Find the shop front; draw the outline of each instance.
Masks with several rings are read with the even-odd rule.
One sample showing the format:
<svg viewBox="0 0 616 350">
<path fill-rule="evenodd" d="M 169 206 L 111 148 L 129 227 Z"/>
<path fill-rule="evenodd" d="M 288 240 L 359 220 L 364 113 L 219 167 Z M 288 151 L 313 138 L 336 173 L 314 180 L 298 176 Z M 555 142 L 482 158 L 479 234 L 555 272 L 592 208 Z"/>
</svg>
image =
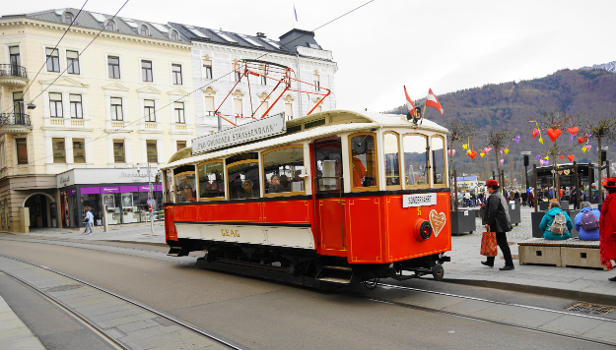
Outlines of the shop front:
<svg viewBox="0 0 616 350">
<path fill-rule="evenodd" d="M 143 175 L 131 169 L 75 169 L 58 175 L 59 194 L 61 203 L 60 214 L 63 227 L 78 227 L 83 226 L 82 220 L 85 216 L 85 207 L 89 206 L 94 216 L 94 225 L 103 225 L 103 218 L 105 218 L 108 225 L 145 222 L 150 221 L 149 204 L 153 204 L 151 209 L 155 212 L 162 207 L 162 185 L 153 183 L 143 182 L 148 180 L 147 175 Z M 152 174 L 149 179 L 155 180 Z"/>
</svg>

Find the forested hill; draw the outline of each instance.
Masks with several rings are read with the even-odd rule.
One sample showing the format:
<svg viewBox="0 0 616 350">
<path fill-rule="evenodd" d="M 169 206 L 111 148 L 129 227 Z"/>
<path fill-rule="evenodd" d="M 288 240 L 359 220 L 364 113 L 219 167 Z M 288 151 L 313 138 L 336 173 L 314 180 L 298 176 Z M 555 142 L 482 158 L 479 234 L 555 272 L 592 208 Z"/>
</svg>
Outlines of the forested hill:
<svg viewBox="0 0 616 350">
<path fill-rule="evenodd" d="M 444 116 L 432 109 L 428 110 L 427 118 L 445 126 L 449 125 L 453 120 L 460 119 L 473 124 L 478 135 L 475 142 L 475 149 L 482 148 L 486 142 L 481 138 L 492 128 L 506 129 L 512 136 L 521 135 L 520 144 L 511 141 L 510 148 L 511 156 L 504 158 L 516 168 L 522 164 L 516 164 L 521 151 L 531 151 L 535 154 L 547 149 L 551 142 L 545 135 L 545 145 L 540 145 L 530 136 L 532 127 L 528 120 L 535 120 L 544 113 L 557 112 L 564 112 L 568 115 L 578 116 L 577 126 L 583 130 L 587 120 L 603 119 L 616 114 L 616 74 L 604 69 L 588 68 L 575 70 L 562 70 L 542 78 L 515 83 L 489 84 L 482 87 L 463 90 L 438 96 L 440 102 L 444 108 Z M 590 152 L 582 153 L 581 148 L 577 143 L 569 145 L 569 135 L 565 132 L 558 142 L 568 154 L 575 154 L 578 161 L 589 160 L 597 161 L 596 147 Z M 458 153 L 455 158 L 464 171 L 471 172 L 479 165 L 460 157 L 462 151 L 458 145 Z M 610 159 L 614 159 L 616 145 L 610 145 Z M 405 107 L 401 106 L 392 110 L 399 113 L 406 113 Z M 417 101 L 418 106 L 423 105 L 423 101 Z M 505 169 L 511 168 L 506 165 Z"/>
</svg>

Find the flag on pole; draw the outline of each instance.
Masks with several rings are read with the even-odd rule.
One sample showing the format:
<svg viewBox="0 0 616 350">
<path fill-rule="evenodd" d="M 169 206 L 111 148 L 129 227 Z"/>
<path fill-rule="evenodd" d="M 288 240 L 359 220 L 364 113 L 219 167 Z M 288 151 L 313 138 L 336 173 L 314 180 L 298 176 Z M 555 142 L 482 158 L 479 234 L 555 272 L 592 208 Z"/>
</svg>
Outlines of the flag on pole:
<svg viewBox="0 0 616 350">
<path fill-rule="evenodd" d="M 426 99 L 425 103 L 426 107 L 431 107 L 437 109 L 442 115 L 444 112 L 443 108 L 441 105 L 436 96 L 430 88 L 429 93 Z"/>
<path fill-rule="evenodd" d="M 294 3 L 293 5 L 293 9 L 294 13 L 295 21 L 298 22 L 298 18 L 296 8 Z"/>
<path fill-rule="evenodd" d="M 411 115 L 413 115 L 415 111 L 415 106 L 413 102 L 409 96 L 406 89 L 405 85 L 403 85 L 406 98 L 408 102 L 408 110 Z"/>
</svg>

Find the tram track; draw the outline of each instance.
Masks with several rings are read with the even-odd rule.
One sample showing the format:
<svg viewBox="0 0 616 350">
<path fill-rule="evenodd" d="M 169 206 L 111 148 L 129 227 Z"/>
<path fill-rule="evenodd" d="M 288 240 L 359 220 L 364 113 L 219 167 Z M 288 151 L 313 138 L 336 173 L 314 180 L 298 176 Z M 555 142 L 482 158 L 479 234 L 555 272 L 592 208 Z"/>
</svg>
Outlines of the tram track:
<svg viewBox="0 0 616 350">
<path fill-rule="evenodd" d="M 439 291 L 404 286 L 379 282 L 375 285 L 380 289 L 412 292 L 408 295 L 409 301 L 402 301 L 391 298 L 384 298 L 372 296 L 365 296 L 367 300 L 374 302 L 419 310 L 483 322 L 487 322 L 549 334 L 556 335 L 597 344 L 616 346 L 616 341 L 596 339 L 571 332 L 560 331 L 539 325 L 524 324 L 524 320 L 515 320 L 513 316 L 509 321 L 502 317 L 488 317 L 489 313 L 485 313 L 481 316 L 474 315 L 468 312 L 464 314 L 442 305 L 452 305 L 451 299 L 481 304 L 487 305 L 486 309 L 492 306 L 510 310 L 511 314 L 515 314 L 511 309 L 524 310 L 534 315 L 539 314 L 554 315 L 554 319 L 563 318 L 587 320 L 591 322 L 601 323 L 608 327 L 616 327 L 616 320 L 609 318 L 546 308 L 530 305 L 488 299 Z M 432 306 L 427 303 L 413 303 L 412 295 L 417 293 L 438 296 L 437 300 L 431 301 L 436 305 Z M 451 300 L 444 302 L 443 298 Z M 474 307 L 481 310 L 481 307 Z"/>
<path fill-rule="evenodd" d="M 107 289 L 54 269 L 47 266 L 34 264 L 17 258 L 4 255 L 0 255 L 0 259 L 7 259 L 23 266 L 7 267 L 4 263 L 0 271 L 33 290 L 47 300 L 54 304 L 84 325 L 116 349 L 128 350 L 151 347 L 152 344 L 146 344 L 142 347 L 136 346 L 134 340 L 128 342 L 119 337 L 116 327 L 108 327 L 111 325 L 108 319 L 102 321 L 91 315 L 87 308 L 70 302 L 71 298 L 63 297 L 50 291 L 57 291 L 69 286 L 72 291 L 83 286 L 89 288 L 112 298 L 121 305 L 131 306 L 177 326 L 173 331 L 163 334 L 175 334 L 179 337 L 184 336 L 188 332 L 198 336 L 197 338 L 193 337 L 193 341 L 199 337 L 204 337 L 212 342 L 221 345 L 218 347 L 202 343 L 194 347 L 182 347 L 180 343 L 174 348 L 193 349 L 207 348 L 212 350 L 216 348 L 242 350 L 247 349 L 220 336 L 192 325 L 164 312 L 155 309 L 130 298 L 126 297 Z M 62 279 L 70 281 L 70 284 L 64 283 L 55 287 L 42 287 L 48 284 L 49 276 L 40 279 L 38 283 L 32 279 L 32 268 L 56 275 Z M 22 276 L 14 271 L 24 271 L 30 270 L 27 277 Z M 93 293 L 89 292 L 82 297 L 92 299 Z M 184 330 L 183 335 L 177 328 Z M 31 268 L 24 269 L 24 265 Z M 118 314 L 119 319 L 123 317 Z M 125 319 L 118 322 L 127 321 Z M 164 327 L 169 327 L 168 323 Z"/>
</svg>

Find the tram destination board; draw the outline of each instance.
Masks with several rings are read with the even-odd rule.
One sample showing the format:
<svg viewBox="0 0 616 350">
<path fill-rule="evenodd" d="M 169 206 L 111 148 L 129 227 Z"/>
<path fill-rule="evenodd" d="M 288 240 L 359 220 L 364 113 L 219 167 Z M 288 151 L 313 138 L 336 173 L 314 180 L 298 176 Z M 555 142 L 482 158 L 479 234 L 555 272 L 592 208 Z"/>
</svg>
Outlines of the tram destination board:
<svg viewBox="0 0 616 350">
<path fill-rule="evenodd" d="M 424 194 L 413 194 L 403 195 L 403 203 L 402 201 L 403 208 L 436 205 L 437 203 L 436 193 L 426 193 Z"/>
<path fill-rule="evenodd" d="M 286 126 L 284 113 L 272 116 L 235 127 L 209 135 L 201 136 L 192 140 L 192 154 L 194 155 L 231 146 L 237 145 L 286 133 Z"/>
</svg>

